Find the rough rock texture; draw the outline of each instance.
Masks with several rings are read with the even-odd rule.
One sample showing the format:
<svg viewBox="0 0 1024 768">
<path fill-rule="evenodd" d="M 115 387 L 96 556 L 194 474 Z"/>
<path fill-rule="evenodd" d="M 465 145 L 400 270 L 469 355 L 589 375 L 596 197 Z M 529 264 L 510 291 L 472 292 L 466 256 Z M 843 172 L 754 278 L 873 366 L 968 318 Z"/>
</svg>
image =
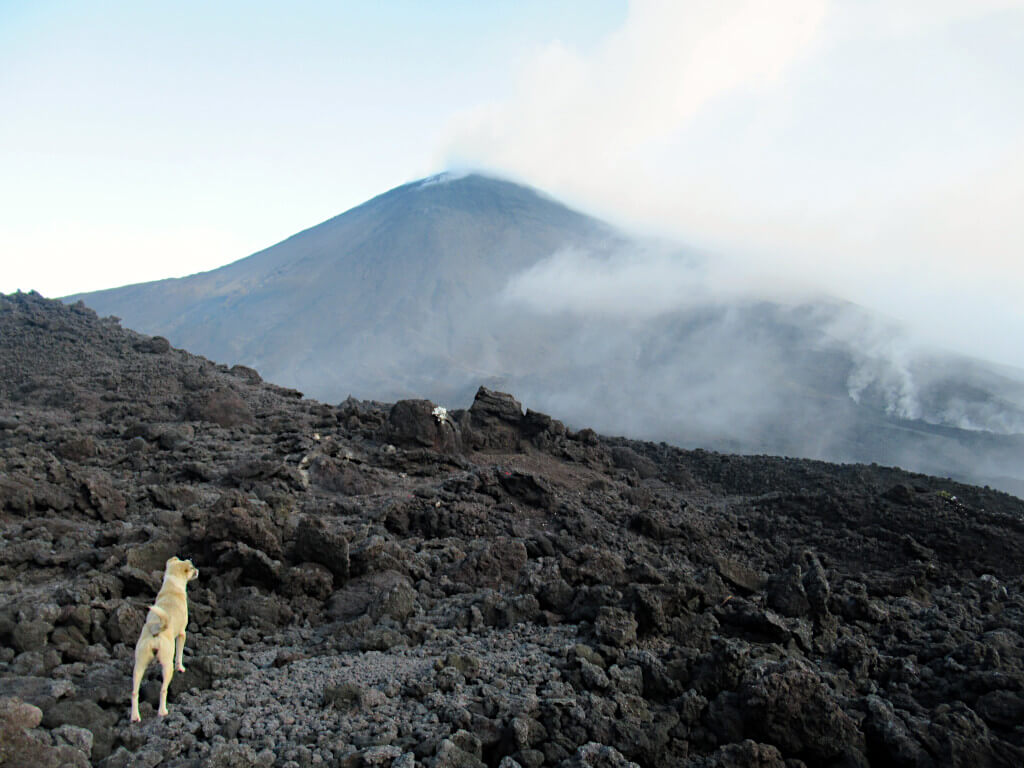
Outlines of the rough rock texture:
<svg viewBox="0 0 1024 768">
<path fill-rule="evenodd" d="M 1024 764 L 1024 502 L 1011 496 L 887 468 L 717 454 L 607 438 L 522 408 L 511 396 L 481 388 L 471 407 L 439 418 L 428 401 L 317 403 L 265 382 L 251 369 L 227 368 L 130 331 L 83 308 L 16 293 L 0 300 L 0 765 L 201 766 L 503 766 L 660 766 L 796 768 L 803 766 L 1019 766 Z M 174 675 L 167 718 L 157 718 L 158 672 L 152 669 L 142 690 L 142 724 L 128 723 L 132 649 L 167 555 L 193 557 L 202 575 L 191 587 L 186 672 Z"/>
</svg>

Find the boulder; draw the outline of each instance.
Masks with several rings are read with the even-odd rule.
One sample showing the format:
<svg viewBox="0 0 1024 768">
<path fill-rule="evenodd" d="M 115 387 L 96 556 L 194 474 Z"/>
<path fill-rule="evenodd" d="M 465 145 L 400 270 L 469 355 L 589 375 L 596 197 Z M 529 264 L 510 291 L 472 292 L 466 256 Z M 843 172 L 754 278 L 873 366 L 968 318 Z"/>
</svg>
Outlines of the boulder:
<svg viewBox="0 0 1024 768">
<path fill-rule="evenodd" d="M 49 634 L 53 631 L 53 623 L 44 619 L 34 619 L 36 620 L 18 622 L 11 633 L 12 644 L 15 650 L 19 652 L 35 651 L 40 650 L 47 644 Z"/>
<path fill-rule="evenodd" d="M 230 373 L 236 377 L 254 385 L 262 383 L 262 378 L 256 370 L 250 367 L 239 364 L 231 366 Z"/>
<path fill-rule="evenodd" d="M 803 553 L 804 574 L 802 582 L 812 613 L 816 616 L 824 616 L 829 614 L 829 607 L 831 595 L 831 587 L 824 568 L 816 555 L 810 551 Z"/>
<path fill-rule="evenodd" d="M 763 744 L 750 740 L 745 740 L 723 746 L 699 762 L 687 763 L 694 768 L 787 768 L 791 765 L 804 765 L 799 761 L 786 761 L 777 747 L 770 744 Z"/>
<path fill-rule="evenodd" d="M 372 605 L 377 615 L 371 617 L 375 620 L 390 610 L 400 614 L 410 610 L 415 594 L 406 576 L 395 571 L 387 570 L 376 572 L 351 580 L 342 588 L 335 591 L 328 601 L 327 613 L 332 620 L 347 621 L 357 618 L 370 611 Z"/>
<path fill-rule="evenodd" d="M 485 387 L 481 386 L 474 397 L 474 401 L 469 410 L 474 426 L 481 426 L 500 423 L 517 426 L 523 418 L 523 411 L 521 403 L 510 394 L 490 390 Z"/>
<path fill-rule="evenodd" d="M 975 706 L 977 713 L 991 726 L 1011 730 L 1024 721 L 1024 694 L 1018 691 L 996 690 L 980 696 Z"/>
<path fill-rule="evenodd" d="M 22 514 L 27 514 L 33 511 L 35 507 L 35 502 L 32 490 L 32 483 L 29 479 L 20 477 L 12 473 L 8 475 L 0 475 L 0 509 L 8 510 Z"/>
<path fill-rule="evenodd" d="M 72 725 L 60 725 L 51 732 L 57 746 L 69 746 L 81 752 L 88 758 L 92 755 L 94 743 L 94 735 L 89 729 Z"/>
<path fill-rule="evenodd" d="M 199 392 L 191 397 L 187 405 L 186 414 L 189 419 L 194 420 L 212 422 L 226 428 L 254 423 L 255 419 L 251 410 L 248 405 L 236 391 L 226 387 L 223 387 Z"/>
<path fill-rule="evenodd" d="M 6 727 L 23 730 L 38 727 L 42 721 L 43 714 L 41 709 L 16 697 L 6 697 L 0 698 L 0 722 Z"/>
<path fill-rule="evenodd" d="M 114 728 L 121 716 L 115 711 L 104 709 L 92 701 L 83 699 L 75 700 L 64 699 L 45 711 L 42 723 L 46 728 L 72 727 L 86 730 L 90 734 L 88 738 L 90 749 L 86 753 L 96 760 L 102 759 L 109 755 L 115 739 Z M 72 747 L 76 744 L 69 737 L 68 742 Z"/>
<path fill-rule="evenodd" d="M 224 542 L 232 543 L 240 542 L 266 553 L 270 558 L 279 559 L 283 556 L 281 540 L 277 530 L 264 514 L 244 505 L 234 505 L 229 498 L 226 503 L 218 502 L 218 508 L 208 519 L 203 530 L 193 532 L 193 540 L 211 552 L 217 543 Z"/>
<path fill-rule="evenodd" d="M 337 582 L 342 583 L 349 578 L 350 570 L 350 551 L 347 531 L 339 524 L 311 516 L 305 516 L 300 519 L 295 531 L 294 555 L 297 559 L 319 564 L 329 569 Z"/>
<path fill-rule="evenodd" d="M 638 764 L 628 760 L 618 750 L 613 747 L 595 742 L 590 742 L 579 747 L 572 758 L 562 763 L 563 768 L 641 768 Z"/>
<path fill-rule="evenodd" d="M 611 451 L 612 462 L 618 468 L 631 471 L 635 470 L 640 478 L 644 479 L 658 476 L 659 470 L 656 464 L 651 460 L 626 446 L 614 446 Z"/>
<path fill-rule="evenodd" d="M 553 508 L 555 498 L 553 489 L 548 482 L 532 474 L 518 471 L 499 471 L 498 476 L 498 481 L 503 490 L 515 499 L 533 507 L 548 510 Z"/>
<path fill-rule="evenodd" d="M 468 412 L 469 422 L 473 435 L 474 448 L 514 449 L 518 447 L 521 423 L 524 417 L 521 404 L 509 394 L 493 391 L 481 386 L 478 391 Z"/>
<path fill-rule="evenodd" d="M 37 707 L 15 698 L 0 697 L 0 764 L 6 768 L 89 768 L 89 758 L 85 752 L 70 746 L 51 746 L 37 740 L 31 732 L 42 721 L 42 711 Z"/>
<path fill-rule="evenodd" d="M 150 354 L 166 354 L 172 349 L 168 339 L 162 336 L 154 336 L 135 343 L 134 347 L 137 351 Z"/>
<path fill-rule="evenodd" d="M 621 609 L 604 605 L 599 610 L 597 618 L 594 623 L 594 630 L 599 640 L 609 645 L 620 648 L 635 643 L 637 639 L 636 633 L 638 625 L 636 620 L 632 615 Z"/>
<path fill-rule="evenodd" d="M 128 549 L 125 560 L 128 567 L 137 569 L 147 574 L 157 571 L 162 574 L 166 566 L 167 560 L 177 555 L 181 547 L 181 543 L 177 539 L 160 537 L 152 539 L 142 544 L 135 545 Z M 150 493 L 155 489 L 151 486 Z"/>
<path fill-rule="evenodd" d="M 403 621 L 413 615 L 416 609 L 416 599 L 417 593 L 408 581 L 403 579 L 390 588 L 379 592 L 369 605 L 368 612 L 375 621 L 383 617 L 388 617 L 399 621 Z"/>
<path fill-rule="evenodd" d="M 176 425 L 163 425 L 154 427 L 149 430 L 150 439 L 154 439 L 161 449 L 169 451 L 180 448 L 190 443 L 194 438 L 195 432 L 193 426 L 189 424 L 180 424 Z"/>
<path fill-rule="evenodd" d="M 439 744 L 433 764 L 436 768 L 487 768 L 482 759 L 482 746 L 479 738 L 465 730 L 459 730 L 448 738 L 443 739 Z"/>
<path fill-rule="evenodd" d="M 250 585 L 236 590 L 222 602 L 227 613 L 243 625 L 247 624 L 262 630 L 284 625 L 292 620 L 294 613 L 286 600 L 276 594 L 268 594 Z"/>
<path fill-rule="evenodd" d="M 97 517 L 104 522 L 109 522 L 126 519 L 126 502 L 122 493 L 113 487 L 109 479 L 102 474 L 94 472 L 84 477 L 81 484 L 81 498 L 78 504 L 84 511 Z"/>
<path fill-rule="evenodd" d="M 324 705 L 345 711 L 362 707 L 366 690 L 362 686 L 354 682 L 345 682 L 340 684 L 327 686 L 323 689 L 322 700 Z"/>
<path fill-rule="evenodd" d="M 462 448 L 461 429 L 446 412 L 440 412 L 433 403 L 427 400 L 403 400 L 398 402 L 391 408 L 386 425 L 385 436 L 388 441 L 399 447 L 408 448 L 426 448 L 445 453 L 456 453 Z"/>
<path fill-rule="evenodd" d="M 97 449 L 96 444 L 92 437 L 79 435 L 67 439 L 61 442 L 58 447 L 58 452 L 61 457 L 73 461 L 80 462 L 95 457 L 97 453 Z"/>
<path fill-rule="evenodd" d="M 868 753 L 874 755 L 884 755 L 889 764 L 904 766 L 930 766 L 936 764 L 925 748 L 913 732 L 919 726 L 923 731 L 923 724 L 913 723 L 909 726 L 900 713 L 897 713 L 891 704 L 878 696 L 870 695 L 866 699 L 868 713 L 863 725 Z"/>
<path fill-rule="evenodd" d="M 748 594 L 756 592 L 763 588 L 766 579 L 761 573 L 737 561 L 730 558 L 720 556 L 715 558 L 716 569 L 723 579 L 734 587 Z"/>
<path fill-rule="evenodd" d="M 44 709 L 51 707 L 60 699 L 72 693 L 75 687 L 69 680 L 58 680 L 33 676 L 5 676 L 0 678 L 0 697 L 14 697 L 25 703 Z"/>
<path fill-rule="evenodd" d="M 784 616 L 798 618 L 807 615 L 810 611 L 810 603 L 802 581 L 803 575 L 799 566 L 794 563 L 785 571 L 770 578 L 767 585 L 767 597 L 769 606 Z"/>
<path fill-rule="evenodd" d="M 486 587 L 497 589 L 516 584 L 521 570 L 527 562 L 527 552 L 524 543 L 515 540 L 500 538 L 469 554 L 450 569 L 449 575 L 452 580 L 462 582 L 473 586 Z"/>
<path fill-rule="evenodd" d="M 745 680 L 740 691 L 740 699 L 746 720 L 746 733 L 777 746 L 786 754 L 803 756 L 817 764 L 825 763 L 856 747 L 863 751 L 863 737 L 853 719 L 843 711 L 834 693 L 813 670 L 793 658 L 756 668 Z"/>
<path fill-rule="evenodd" d="M 242 542 L 220 542 L 215 550 L 217 554 L 216 564 L 220 568 L 227 570 L 240 569 L 242 583 L 259 585 L 274 590 L 280 586 L 282 579 L 282 562 L 273 559 L 263 551 L 249 546 Z"/>
<path fill-rule="evenodd" d="M 323 565 L 313 562 L 304 562 L 286 570 L 283 575 L 284 586 L 289 595 L 308 595 L 318 600 L 326 600 L 333 591 L 335 581 L 332 572 Z"/>
<path fill-rule="evenodd" d="M 339 493 L 350 496 L 364 495 L 373 493 L 380 489 L 381 484 L 374 475 L 355 463 L 344 459 L 340 460 L 325 456 L 318 456 L 309 464 L 309 478 L 313 486 L 320 489 Z"/>
</svg>

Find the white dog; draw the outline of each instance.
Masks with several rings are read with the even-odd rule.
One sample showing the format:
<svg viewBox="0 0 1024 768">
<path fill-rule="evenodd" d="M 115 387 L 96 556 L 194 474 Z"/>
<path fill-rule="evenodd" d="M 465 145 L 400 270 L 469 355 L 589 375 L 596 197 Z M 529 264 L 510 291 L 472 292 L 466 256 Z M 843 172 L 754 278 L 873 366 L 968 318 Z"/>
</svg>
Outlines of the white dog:
<svg viewBox="0 0 1024 768">
<path fill-rule="evenodd" d="M 167 562 L 162 586 L 157 596 L 155 604 L 151 606 L 145 623 L 136 646 L 131 703 L 131 721 L 136 722 L 141 720 L 138 707 L 139 689 L 146 670 L 155 656 L 162 666 L 163 678 L 158 713 L 163 716 L 168 714 L 166 701 L 168 689 L 174 672 L 173 662 L 179 672 L 184 672 L 182 657 L 188 621 L 188 610 L 186 592 L 186 584 L 198 576 L 198 571 L 191 561 L 172 557 Z"/>
</svg>

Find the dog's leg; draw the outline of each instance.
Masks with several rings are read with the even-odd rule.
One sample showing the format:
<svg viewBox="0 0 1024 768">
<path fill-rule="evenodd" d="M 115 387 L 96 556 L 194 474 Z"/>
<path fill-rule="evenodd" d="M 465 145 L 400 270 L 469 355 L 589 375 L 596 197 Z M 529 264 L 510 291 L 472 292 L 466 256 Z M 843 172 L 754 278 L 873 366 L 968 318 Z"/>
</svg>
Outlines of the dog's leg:
<svg viewBox="0 0 1024 768">
<path fill-rule="evenodd" d="M 175 657 L 176 670 L 179 672 L 184 672 L 186 671 L 183 665 L 183 651 L 186 635 L 184 629 L 175 639 L 176 659 Z"/>
<path fill-rule="evenodd" d="M 161 690 L 158 714 L 165 717 L 168 713 L 167 706 L 167 697 L 168 689 L 174 673 L 173 660 L 174 647 L 172 643 L 168 642 L 161 642 L 158 653 L 158 659 L 162 668 L 163 678 Z"/>
<path fill-rule="evenodd" d="M 131 722 L 141 722 L 141 718 L 138 707 L 140 686 L 146 670 L 148 666 L 148 655 L 144 658 L 140 658 L 137 653 L 133 674 L 133 686 L 131 700 Z"/>
</svg>

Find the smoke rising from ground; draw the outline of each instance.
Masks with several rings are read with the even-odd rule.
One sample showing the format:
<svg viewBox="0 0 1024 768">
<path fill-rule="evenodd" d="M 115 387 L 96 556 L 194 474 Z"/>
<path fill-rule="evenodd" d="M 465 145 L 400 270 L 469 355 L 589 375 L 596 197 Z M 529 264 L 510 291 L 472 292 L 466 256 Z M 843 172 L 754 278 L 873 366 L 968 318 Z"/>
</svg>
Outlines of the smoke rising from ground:
<svg viewBox="0 0 1024 768">
<path fill-rule="evenodd" d="M 542 314 L 570 313 L 638 317 L 650 317 L 685 308 L 735 300 L 769 300 L 790 303 L 816 296 L 819 292 L 791 280 L 781 280 L 766 272 L 758 272 L 742 261 L 727 255 L 702 253 L 661 242 L 647 242 L 623 246 L 613 243 L 591 250 L 569 248 L 558 251 L 510 279 L 502 294 L 502 300 L 523 305 Z"/>
<path fill-rule="evenodd" d="M 897 420 L 1001 434 L 1024 433 L 1024 377 L 1009 370 L 1005 377 L 970 360 L 942 354 L 893 319 L 821 293 L 743 269 L 742 261 L 655 243 L 623 245 L 609 243 L 591 250 L 564 249 L 511 276 L 496 303 L 511 313 L 501 322 L 521 328 L 523 312 L 545 318 L 549 328 L 557 326 L 558 365 L 545 368 L 544 382 L 559 381 L 560 394 L 530 386 L 530 376 L 521 377 L 522 396 L 533 396 L 558 413 L 625 434 L 658 438 L 704 440 L 745 451 L 759 444 L 771 453 L 788 449 L 799 455 L 838 459 L 863 458 L 846 453 L 844 432 L 853 429 L 859 409 Z M 629 410 L 615 405 L 630 401 Z"/>
</svg>

